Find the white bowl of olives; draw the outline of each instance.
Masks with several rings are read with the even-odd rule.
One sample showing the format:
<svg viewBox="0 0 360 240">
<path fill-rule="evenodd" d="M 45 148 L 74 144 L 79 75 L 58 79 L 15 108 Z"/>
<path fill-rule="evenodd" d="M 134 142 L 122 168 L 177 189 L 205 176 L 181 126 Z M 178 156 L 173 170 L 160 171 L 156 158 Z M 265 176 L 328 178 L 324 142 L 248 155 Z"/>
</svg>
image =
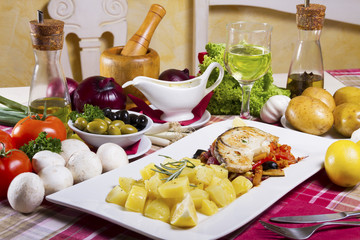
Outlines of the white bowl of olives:
<svg viewBox="0 0 360 240">
<path fill-rule="evenodd" d="M 105 143 L 111 142 L 125 148 L 138 142 L 142 137 L 153 125 L 153 121 L 146 115 L 136 112 L 125 110 L 112 110 L 107 108 L 102 110 L 104 111 L 105 119 L 94 119 L 93 121 L 87 122 L 85 119 L 77 118 L 75 122 L 69 120 L 68 123 L 69 127 L 86 143 L 94 147 L 98 147 Z"/>
</svg>

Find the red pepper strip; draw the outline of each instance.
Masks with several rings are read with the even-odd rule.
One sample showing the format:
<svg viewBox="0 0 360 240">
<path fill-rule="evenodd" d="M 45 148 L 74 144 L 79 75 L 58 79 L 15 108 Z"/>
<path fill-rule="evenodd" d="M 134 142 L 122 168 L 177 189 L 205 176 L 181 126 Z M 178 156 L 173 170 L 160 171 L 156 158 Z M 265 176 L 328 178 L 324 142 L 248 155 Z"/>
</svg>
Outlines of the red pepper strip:
<svg viewBox="0 0 360 240">
<path fill-rule="evenodd" d="M 252 166 L 252 170 L 253 170 L 258 166 L 263 164 L 264 163 L 269 161 L 277 163 L 276 162 L 272 157 L 271 154 L 266 157 L 258 161 Z"/>
</svg>

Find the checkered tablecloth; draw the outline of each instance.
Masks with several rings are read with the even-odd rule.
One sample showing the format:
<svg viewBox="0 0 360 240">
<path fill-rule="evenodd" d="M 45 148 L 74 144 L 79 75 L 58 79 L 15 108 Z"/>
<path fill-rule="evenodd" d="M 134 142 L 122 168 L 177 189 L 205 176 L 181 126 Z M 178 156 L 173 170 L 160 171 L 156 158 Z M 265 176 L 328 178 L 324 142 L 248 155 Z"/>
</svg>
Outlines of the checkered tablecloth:
<svg viewBox="0 0 360 240">
<path fill-rule="evenodd" d="M 98 240 L 105 239 L 149 239 L 144 236 L 102 219 L 79 211 L 44 201 L 35 213 L 27 214 L 22 214 L 15 211 L 11 208 L 7 200 L 0 201 L 0 239 L 94 239 Z M 353 188 L 344 188 L 338 187 L 330 182 L 323 169 L 289 193 L 251 222 L 234 232 L 221 239 L 271 239 L 278 238 L 276 234 L 271 234 L 259 225 L 258 220 L 261 219 L 267 221 L 272 216 L 283 213 L 297 211 L 300 209 L 305 209 L 309 212 L 330 211 L 349 211 L 360 210 L 360 185 Z M 328 72 L 337 78 L 346 85 L 350 86 L 360 86 L 360 69 L 353 69 L 349 70 L 336 70 Z M 341 233 L 344 238 L 340 238 L 334 237 L 334 231 L 323 231 L 319 234 L 313 236 L 313 239 L 323 239 L 327 238 L 338 239 L 360 239 L 360 227 L 356 228 L 336 229 L 337 233 Z M 233 116 L 212 116 L 207 125 L 227 119 Z M 147 154 L 157 151 L 159 147 L 153 146 Z M 11 133 L 11 128 L 2 126 L 0 128 L 1 129 Z"/>
</svg>

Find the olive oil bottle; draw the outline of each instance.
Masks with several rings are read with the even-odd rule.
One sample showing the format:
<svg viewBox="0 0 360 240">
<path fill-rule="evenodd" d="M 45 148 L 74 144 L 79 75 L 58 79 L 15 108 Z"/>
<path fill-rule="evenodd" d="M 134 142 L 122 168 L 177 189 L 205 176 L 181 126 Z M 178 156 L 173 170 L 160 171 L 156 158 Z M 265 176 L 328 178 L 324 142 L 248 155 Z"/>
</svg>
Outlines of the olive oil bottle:
<svg viewBox="0 0 360 240">
<path fill-rule="evenodd" d="M 291 98 L 301 95 L 304 90 L 308 87 L 324 87 L 324 71 L 322 53 L 320 43 L 320 36 L 324 21 L 326 8 L 324 5 L 316 4 L 311 4 L 306 1 L 305 4 L 300 4 L 296 6 L 297 10 L 296 17 L 298 32 L 298 40 L 290 66 L 286 88 L 291 91 Z"/>
<path fill-rule="evenodd" d="M 69 92 L 67 86 L 66 79 L 60 61 L 60 56 L 63 45 L 64 33 L 63 35 L 64 22 L 52 19 L 43 19 L 42 11 L 38 11 L 38 19 L 30 21 L 31 38 L 35 57 L 35 65 L 32 79 L 30 87 L 29 101 L 28 104 L 30 113 L 41 114 L 45 111 L 47 115 L 52 115 L 61 119 L 63 123 L 67 126 L 69 113 L 71 112 L 71 104 Z"/>
</svg>

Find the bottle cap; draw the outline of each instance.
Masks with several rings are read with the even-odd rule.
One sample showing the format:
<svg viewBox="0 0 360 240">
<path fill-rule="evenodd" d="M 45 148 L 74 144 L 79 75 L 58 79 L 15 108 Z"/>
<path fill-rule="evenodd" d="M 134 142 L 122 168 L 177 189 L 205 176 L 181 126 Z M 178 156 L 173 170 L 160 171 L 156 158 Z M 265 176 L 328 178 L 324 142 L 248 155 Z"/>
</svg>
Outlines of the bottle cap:
<svg viewBox="0 0 360 240">
<path fill-rule="evenodd" d="M 297 8 L 296 19 L 298 28 L 304 30 L 321 30 L 323 26 L 325 15 L 326 6 L 318 4 L 309 4 L 306 8 L 304 4 L 300 4 L 295 7 Z"/>
<path fill-rule="evenodd" d="M 64 26 L 64 22 L 59 20 L 49 19 L 44 19 L 40 22 L 37 20 L 33 20 L 29 22 L 30 24 L 30 28 L 32 43 L 34 48 L 38 50 L 61 50 L 63 46 L 63 38 L 64 34 L 63 32 Z"/>
</svg>

